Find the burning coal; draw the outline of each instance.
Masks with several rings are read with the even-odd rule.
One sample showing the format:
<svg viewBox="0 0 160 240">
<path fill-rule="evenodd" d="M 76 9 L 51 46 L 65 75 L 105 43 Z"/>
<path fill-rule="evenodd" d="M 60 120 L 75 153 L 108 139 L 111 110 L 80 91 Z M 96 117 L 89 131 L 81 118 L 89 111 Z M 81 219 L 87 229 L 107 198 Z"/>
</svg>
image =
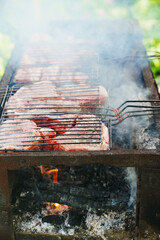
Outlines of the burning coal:
<svg viewBox="0 0 160 240">
<path fill-rule="evenodd" d="M 53 215 L 51 214 L 56 215 L 62 215 L 64 211 L 65 212 L 69 211 L 69 207 L 66 205 L 64 205 L 56 203 L 44 202 L 45 206 L 46 204 L 46 210 L 47 208 L 48 215 Z"/>
</svg>

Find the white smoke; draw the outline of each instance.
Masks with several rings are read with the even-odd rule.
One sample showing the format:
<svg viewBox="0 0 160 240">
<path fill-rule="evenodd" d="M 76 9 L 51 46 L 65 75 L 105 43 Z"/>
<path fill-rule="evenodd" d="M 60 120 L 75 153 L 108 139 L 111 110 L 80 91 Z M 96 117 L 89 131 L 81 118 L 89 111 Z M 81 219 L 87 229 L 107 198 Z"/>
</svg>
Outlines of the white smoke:
<svg viewBox="0 0 160 240">
<path fill-rule="evenodd" d="M 133 167 L 130 167 L 126 168 L 126 180 L 128 181 L 130 188 L 130 198 L 128 204 L 129 207 L 132 206 L 135 208 L 136 206 L 136 201 L 137 185 L 137 176 L 136 169 Z"/>
</svg>

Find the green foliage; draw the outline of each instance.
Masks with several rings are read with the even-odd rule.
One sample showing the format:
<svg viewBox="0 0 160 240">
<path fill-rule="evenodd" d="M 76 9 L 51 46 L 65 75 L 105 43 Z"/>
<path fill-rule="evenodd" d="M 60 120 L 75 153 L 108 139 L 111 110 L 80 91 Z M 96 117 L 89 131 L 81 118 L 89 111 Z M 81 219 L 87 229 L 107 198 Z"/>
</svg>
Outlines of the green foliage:
<svg viewBox="0 0 160 240">
<path fill-rule="evenodd" d="M 160 89 L 160 39 L 155 38 L 152 38 L 144 40 L 144 44 L 147 50 L 148 56 L 152 56 L 156 55 L 156 57 L 152 58 L 151 58 L 150 62 L 153 74 L 156 81 L 159 87 L 159 91 Z"/>
<path fill-rule="evenodd" d="M 144 31 L 144 44 L 147 51 L 148 56 L 155 55 L 160 55 L 160 28 L 159 24 L 160 16 L 160 0 L 141 0 L 134 3 L 136 4 L 132 6 L 133 17 L 137 19 L 141 26 Z M 153 74 L 158 85 L 160 91 L 160 59 L 158 56 L 151 59 L 150 62 Z"/>
<path fill-rule="evenodd" d="M 4 73 L 5 68 L 9 58 L 10 58 L 11 52 L 12 49 L 14 45 L 13 44 L 10 39 L 10 37 L 1 33 L 0 34 L 0 75 L 1 77 Z"/>
</svg>

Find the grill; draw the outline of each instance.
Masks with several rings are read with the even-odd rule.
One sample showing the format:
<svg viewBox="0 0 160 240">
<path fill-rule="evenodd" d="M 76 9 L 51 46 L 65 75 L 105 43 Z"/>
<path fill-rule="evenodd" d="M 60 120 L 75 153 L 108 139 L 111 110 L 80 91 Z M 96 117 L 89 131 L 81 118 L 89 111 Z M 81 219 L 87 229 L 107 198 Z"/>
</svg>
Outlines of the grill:
<svg viewBox="0 0 160 240">
<path fill-rule="evenodd" d="M 101 120 L 106 123 L 109 129 L 110 143 L 110 149 L 112 145 L 112 139 L 111 128 L 128 118 L 153 115 L 157 115 L 160 113 L 159 100 L 138 100 L 126 101 L 117 108 L 103 107 L 101 106 L 99 81 L 98 70 L 99 62 L 97 56 L 93 62 L 93 59 L 89 66 L 83 65 L 87 61 L 88 57 L 94 59 L 95 55 L 85 55 L 83 61 L 79 61 L 74 64 L 72 62 L 75 56 L 69 53 L 57 62 L 52 62 L 52 58 L 46 60 L 48 52 L 45 50 L 43 54 L 33 55 L 34 49 L 31 56 L 35 58 L 34 63 L 38 57 L 38 59 L 44 57 L 43 62 L 47 61 L 47 66 L 41 68 L 39 74 L 35 74 L 37 68 L 30 65 L 22 65 L 22 71 L 27 73 L 20 74 L 20 80 L 17 75 L 12 78 L 7 87 L 8 88 L 1 89 L 1 96 L 3 99 L 1 105 L 2 110 L 1 123 L 3 123 L 3 127 L 1 130 L 1 145 L 9 143 L 13 135 L 9 136 L 5 136 L 8 128 L 10 128 L 10 133 L 17 134 L 21 131 L 17 126 L 16 130 L 11 128 L 14 124 L 20 124 L 22 120 L 36 120 L 37 125 L 36 129 L 43 127 L 58 129 L 58 134 L 64 133 L 67 125 L 71 125 L 70 122 L 74 120 L 71 126 L 74 126 L 77 119 L 80 115 L 82 119 L 78 121 L 81 125 L 75 128 L 77 129 L 71 128 L 69 133 L 66 133 L 60 144 L 71 144 L 71 140 L 73 140 L 73 144 L 101 144 Z M 44 146 L 49 145 L 57 145 L 57 142 L 48 142 L 52 136 L 48 132 L 46 136 L 43 132 L 43 140 L 40 140 L 39 143 L 34 144 L 35 137 L 31 131 L 27 135 L 17 136 L 16 139 L 24 139 L 22 144 L 16 146 L 23 148 L 18 150 L 23 150 L 31 145 L 34 146 L 38 146 L 44 150 Z M 53 64 L 62 65 L 58 72 L 48 73 L 48 61 Z M 22 99 L 20 94 L 17 95 L 15 93 L 23 88 L 21 95 L 24 94 L 23 99 L 27 102 L 19 106 L 18 98 Z M 44 84 L 35 84 L 39 80 L 48 79 L 52 80 L 49 82 L 41 82 Z M 69 71 L 71 68 L 73 72 L 66 72 L 67 67 L 63 64 L 68 64 L 69 61 Z M 84 101 L 85 105 L 79 106 L 78 101 Z M 13 119 L 17 122 L 4 122 L 8 119 Z M 16 151 L 16 149 L 6 149 L 1 148 L 2 151 L 12 150 Z M 10 101 L 11 97 L 16 95 L 18 97 Z M 90 127 L 94 126 L 96 133 Z M 27 83 L 27 78 L 32 83 Z M 29 69 L 31 74 L 28 76 Z M 56 94 L 54 89 L 56 85 Z M 34 79 L 33 82 L 29 79 Z M 31 84 L 34 83 L 34 84 L 31 88 Z M 51 90 L 48 94 L 48 92 L 51 87 Z M 55 50 L 53 49 L 53 54 Z M 85 141 L 80 141 L 85 139 Z"/>
<path fill-rule="evenodd" d="M 50 145 L 58 145 L 56 142 L 48 143 L 48 138 L 53 136 L 50 134 L 43 134 L 43 139 L 39 139 L 38 145 L 32 142 L 33 135 L 22 136 L 25 140 L 18 146 L 20 149 L 1 148 L 0 159 L 1 168 L 0 179 L 0 194 L 3 200 L 1 204 L 2 214 L 0 218 L 1 225 L 10 229 L 9 235 L 8 239 L 14 239 L 13 233 L 10 200 L 10 190 L 8 179 L 8 171 L 17 170 L 24 166 L 51 165 L 64 165 L 75 166 L 96 163 L 118 167 L 136 167 L 138 171 L 137 217 L 137 236 L 141 237 L 143 234 L 143 222 L 149 216 L 146 205 L 141 203 L 148 200 L 144 182 L 149 180 L 149 174 L 145 176 L 145 169 L 159 167 L 160 150 L 133 150 L 130 145 L 130 150 L 126 150 L 122 149 L 116 150 L 113 145 L 114 127 L 121 126 L 122 122 L 133 117 L 142 117 L 150 115 L 156 115 L 155 120 L 159 126 L 159 97 L 145 53 L 143 56 L 143 62 L 137 57 L 142 73 L 145 85 L 151 89 L 151 100 L 132 100 L 124 102 L 115 108 L 110 105 L 101 106 L 100 92 L 101 78 L 101 60 L 106 61 L 98 54 L 85 52 L 80 59 L 75 58 L 77 52 L 77 44 L 74 45 L 74 53 L 68 48 L 61 49 L 61 54 L 57 51 L 57 47 L 42 45 L 41 47 L 33 45 L 31 50 L 26 50 L 31 57 L 32 63 L 30 64 L 22 60 L 20 65 L 20 56 L 17 56 L 16 47 L 1 83 L 1 90 L 0 94 L 1 104 L 1 126 L 4 126 L 0 133 L 0 141 L 10 141 L 10 137 L 12 130 L 8 136 L 3 133 L 10 128 L 10 123 L 5 128 L 5 121 L 9 119 L 12 121 L 14 119 L 21 123 L 21 120 L 32 119 L 38 116 L 36 129 L 38 130 L 44 127 L 50 127 L 58 124 L 56 121 L 46 123 L 45 117 L 47 110 L 47 116 L 57 118 L 58 115 L 65 126 L 70 120 L 69 114 L 76 114 L 75 120 L 69 133 L 66 133 L 65 137 L 61 143 L 65 145 L 70 144 L 69 139 L 73 140 L 74 144 L 81 144 L 87 145 L 98 144 L 102 143 L 102 133 L 101 124 L 103 121 L 109 130 L 110 142 L 110 151 L 85 151 L 79 152 L 50 151 L 44 150 L 44 147 Z M 30 106 L 23 106 L 23 111 L 20 112 L 21 107 L 16 106 L 15 99 L 9 107 L 8 102 L 21 88 L 25 88 L 27 96 L 30 93 L 28 87 L 30 84 L 29 78 L 34 77 L 36 83 L 40 79 L 51 79 L 57 90 L 58 95 L 62 95 L 63 99 L 46 95 L 45 96 L 44 87 L 40 86 L 34 88 L 34 97 Z M 31 72 L 27 81 L 15 81 L 15 75 L 19 68 L 19 64 L 24 73 L 21 78 L 27 77 L 25 71 L 31 68 Z M 75 80 L 63 72 L 64 68 L 72 72 L 83 72 L 86 77 L 83 78 L 79 77 Z M 91 103 L 88 103 L 83 106 L 74 106 L 76 101 L 91 99 Z M 74 133 L 74 127 L 79 115 L 82 116 L 78 128 L 79 134 L 76 129 Z M 26 150 L 25 147 L 32 146 L 40 146 L 40 151 L 34 150 Z M 135 46 L 136 50 L 143 49 L 141 42 L 135 40 Z M 54 63 L 60 67 L 52 72 L 49 69 Z M 25 239 L 24 235 L 16 232 L 16 239 Z M 91 123 L 96 129 L 96 133 L 93 131 L 88 133 Z M 61 125 L 56 136 L 59 137 L 64 130 Z M 35 111 L 44 111 L 44 113 L 32 114 L 27 109 Z M 78 51 L 80 52 L 84 45 L 78 43 Z M 78 142 L 75 141 L 75 132 L 78 137 Z M 52 56 L 51 51 L 55 49 L 56 53 Z M 85 133 L 85 144 L 84 143 L 84 127 L 86 128 Z M 43 101 L 37 104 L 37 100 L 43 99 Z M 21 139 L 21 136 L 16 136 L 16 140 Z M 39 98 L 39 94 L 44 94 L 44 96 Z M 65 97 L 66 103 L 65 107 L 63 101 Z M 47 98 L 48 102 L 43 105 Z M 21 54 L 23 56 L 23 51 L 24 45 Z M 142 66 L 145 61 L 145 67 Z M 55 100 L 58 102 L 55 106 Z M 94 115 L 91 121 L 91 115 Z M 48 69 L 46 74 L 45 68 Z M 70 59 L 75 59 L 74 62 Z M 5 223 L 2 222 L 5 218 Z"/>
<path fill-rule="evenodd" d="M 97 66 L 96 62 L 88 66 L 83 67 L 83 61 L 79 61 L 75 64 L 71 63 L 75 57 L 74 55 L 67 53 L 66 57 L 64 52 L 63 58 L 58 60 L 54 60 L 57 65 L 62 65 L 60 72 L 56 74 L 52 72 L 48 75 L 47 68 L 43 67 L 41 70 L 47 73 L 44 77 L 43 73 L 37 77 L 38 79 L 45 78 L 50 78 L 54 83 L 45 81 L 40 84 L 28 85 L 24 82 L 16 83 L 16 78 L 11 81 L 8 86 L 3 100 L 1 106 L 3 110 L 2 111 L 1 123 L 3 123 L 1 131 L 1 143 L 7 144 L 13 136 L 6 136 L 6 130 L 11 127 L 10 134 L 11 133 L 18 134 L 20 130 L 17 126 L 17 129 L 11 128 L 15 124 L 20 124 L 21 120 L 34 119 L 38 127 L 36 127 L 37 130 L 43 127 L 53 128 L 57 131 L 59 135 L 66 132 L 65 136 L 61 142 L 61 144 L 70 144 L 72 140 L 74 144 L 100 144 L 101 140 L 101 119 L 102 114 L 101 112 L 99 80 L 97 74 L 98 70 L 91 65 Z M 23 143 L 17 146 L 19 151 L 19 147 L 24 148 L 31 145 L 36 146 L 31 140 L 35 141 L 35 138 L 32 132 L 28 132 L 27 135 L 17 136 L 17 139 L 23 139 Z M 53 145 L 57 143 L 48 143 L 49 138 L 52 137 L 52 134 L 43 135 L 43 139 L 37 144 L 40 148 L 47 145 Z M 64 72 L 65 67 L 69 62 L 69 70 L 74 72 Z M 36 79 L 35 70 L 34 69 L 30 79 Z M 17 100 L 18 96 L 23 103 L 24 98 L 25 100 L 23 107 Z M 21 75 L 21 79 L 27 79 L 28 74 Z M 72 128 L 67 133 L 66 129 L 75 125 L 76 129 Z M 8 119 L 13 119 L 17 122 L 4 122 Z M 81 106 L 78 103 L 78 101 L 88 102 Z M 41 59 L 43 55 L 36 55 L 35 59 Z M 30 68 L 27 64 L 26 72 Z M 92 116 L 86 114 L 88 110 Z M 76 121 L 78 121 L 80 125 L 76 125 Z M 17 99 L 12 97 L 17 95 Z M 85 56 L 84 63 L 87 59 Z M 93 125 L 94 129 L 90 129 Z M 54 55 L 55 50 L 54 48 L 53 53 Z M 22 93 L 18 93 L 22 90 Z M 45 51 L 45 56 L 47 56 Z M 92 55 L 88 57 L 93 57 Z"/>
</svg>

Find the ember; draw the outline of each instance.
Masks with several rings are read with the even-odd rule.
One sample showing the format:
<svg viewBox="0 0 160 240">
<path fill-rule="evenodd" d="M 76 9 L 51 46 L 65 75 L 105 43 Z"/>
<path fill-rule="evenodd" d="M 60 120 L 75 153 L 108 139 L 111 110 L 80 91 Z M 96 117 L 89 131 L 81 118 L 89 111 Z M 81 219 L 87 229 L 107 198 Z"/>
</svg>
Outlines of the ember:
<svg viewBox="0 0 160 240">
<path fill-rule="evenodd" d="M 67 205 L 57 204 L 59 203 L 44 202 L 44 203 L 46 206 L 46 208 L 48 212 L 48 214 L 52 214 L 54 215 L 58 214 L 60 215 L 65 211 L 69 211 L 69 207 Z"/>
</svg>

